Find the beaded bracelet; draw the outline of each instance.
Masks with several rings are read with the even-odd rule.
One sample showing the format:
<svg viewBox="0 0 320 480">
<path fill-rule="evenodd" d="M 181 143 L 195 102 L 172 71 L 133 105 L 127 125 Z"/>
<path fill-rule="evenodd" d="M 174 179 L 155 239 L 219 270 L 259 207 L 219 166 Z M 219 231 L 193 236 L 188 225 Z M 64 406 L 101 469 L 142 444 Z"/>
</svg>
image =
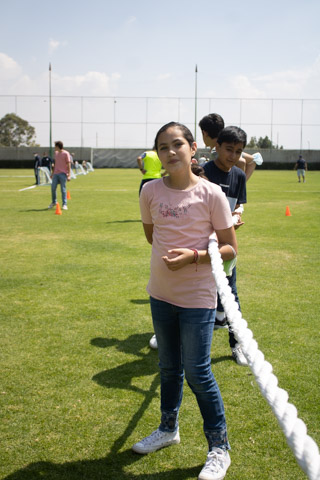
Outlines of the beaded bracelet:
<svg viewBox="0 0 320 480">
<path fill-rule="evenodd" d="M 196 270 L 197 272 L 197 268 L 199 257 L 199 251 L 196 249 L 190 248 L 190 251 L 191 249 L 194 253 L 194 257 L 192 263 L 191 261 L 192 265 L 194 262 L 196 265 Z"/>
</svg>

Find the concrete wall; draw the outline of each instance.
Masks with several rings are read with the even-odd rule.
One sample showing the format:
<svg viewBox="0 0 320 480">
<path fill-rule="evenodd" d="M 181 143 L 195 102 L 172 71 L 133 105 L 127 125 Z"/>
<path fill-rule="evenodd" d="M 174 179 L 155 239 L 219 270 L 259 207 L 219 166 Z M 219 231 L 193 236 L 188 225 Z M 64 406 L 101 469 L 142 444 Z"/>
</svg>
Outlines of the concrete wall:
<svg viewBox="0 0 320 480">
<path fill-rule="evenodd" d="M 41 158 L 44 152 L 49 153 L 49 147 L 18 147 L 20 148 L 12 147 L 0 147 L 0 168 L 32 168 L 34 163 L 34 153 L 39 154 Z M 68 148 L 68 151 L 75 153 L 75 157 L 78 161 L 87 160 L 91 160 L 91 148 Z"/>
<path fill-rule="evenodd" d="M 76 148 L 68 147 L 68 151 L 75 153 L 74 158 L 80 162 L 83 160 L 93 160 L 93 166 L 96 168 L 137 168 L 136 158 L 144 149 L 106 149 Z M 10 147 L 2 147 L 0 150 L 0 168 L 33 168 L 34 160 L 33 154 L 38 153 L 41 157 L 44 151 L 49 152 L 49 148 L 40 148 L 22 147 L 18 148 Z M 265 162 L 259 169 L 292 169 L 300 153 L 298 150 L 260 150 Z M 320 150 L 302 151 L 303 156 L 307 162 L 309 170 L 320 170 Z M 203 149 L 199 149 L 196 156 L 198 157 L 202 152 L 209 157 L 208 150 Z M 253 153 L 257 150 L 246 149 L 246 153 Z"/>
<path fill-rule="evenodd" d="M 320 170 L 320 150 L 312 150 L 304 151 L 300 152 L 300 150 L 279 150 L 261 149 L 259 150 L 263 157 L 264 161 L 262 165 L 257 168 L 262 169 L 292 169 L 294 166 L 300 154 L 302 154 L 303 158 L 306 160 L 309 170 Z M 253 154 L 258 150 L 256 149 L 245 149 L 246 153 Z"/>
</svg>

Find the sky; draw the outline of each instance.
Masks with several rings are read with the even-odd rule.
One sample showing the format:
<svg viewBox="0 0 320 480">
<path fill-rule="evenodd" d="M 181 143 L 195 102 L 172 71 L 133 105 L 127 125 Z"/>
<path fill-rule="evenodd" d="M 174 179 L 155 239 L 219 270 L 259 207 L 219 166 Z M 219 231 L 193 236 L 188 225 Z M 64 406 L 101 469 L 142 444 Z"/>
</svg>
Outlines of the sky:
<svg viewBox="0 0 320 480">
<path fill-rule="evenodd" d="M 272 0 L 261 2 L 251 0 L 220 2 L 216 0 L 164 0 L 160 1 L 148 0 L 92 0 L 88 2 L 69 0 L 50 2 L 46 0 L 0 0 L 1 21 L 0 38 L 0 95 L 48 95 L 48 67 L 51 62 L 52 95 L 134 97 L 195 97 L 195 80 L 197 80 L 197 98 L 249 98 L 261 100 L 256 105 L 263 105 L 262 99 L 320 99 L 320 31 L 319 26 L 320 0 Z M 320 102 L 307 102 L 305 107 L 313 112 L 308 122 L 313 125 L 320 125 Z M 0 117 L 4 114 L 5 102 L 0 102 Z M 295 102 L 297 124 L 299 116 L 299 102 Z M 320 139 L 319 127 L 314 127 L 309 136 L 314 131 Z M 195 75 L 195 64 L 199 71 Z"/>
</svg>

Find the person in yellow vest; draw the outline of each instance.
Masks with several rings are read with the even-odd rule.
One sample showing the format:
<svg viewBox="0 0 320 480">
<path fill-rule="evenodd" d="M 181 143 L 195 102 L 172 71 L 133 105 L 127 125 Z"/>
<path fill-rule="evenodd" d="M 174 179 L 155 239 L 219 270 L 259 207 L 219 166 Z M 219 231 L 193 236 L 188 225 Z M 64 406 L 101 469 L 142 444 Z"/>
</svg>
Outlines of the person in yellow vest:
<svg viewBox="0 0 320 480">
<path fill-rule="evenodd" d="M 162 172 L 161 171 L 163 167 L 155 150 L 149 150 L 151 151 L 146 151 L 139 156 L 138 155 L 137 162 L 140 170 L 143 176 L 140 184 L 139 193 L 140 197 L 141 190 L 144 184 L 145 183 L 150 181 L 154 179 L 160 178 L 166 174 L 166 171 Z"/>
</svg>

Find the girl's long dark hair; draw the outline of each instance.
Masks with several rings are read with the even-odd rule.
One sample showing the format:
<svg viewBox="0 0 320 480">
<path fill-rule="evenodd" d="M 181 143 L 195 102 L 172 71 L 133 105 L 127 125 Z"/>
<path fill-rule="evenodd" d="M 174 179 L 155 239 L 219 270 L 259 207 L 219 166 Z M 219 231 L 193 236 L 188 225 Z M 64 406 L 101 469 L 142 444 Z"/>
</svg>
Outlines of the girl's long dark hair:
<svg viewBox="0 0 320 480">
<path fill-rule="evenodd" d="M 191 167 L 192 173 L 205 179 L 208 180 L 208 178 L 206 177 L 204 169 L 200 165 L 191 163 Z"/>
<path fill-rule="evenodd" d="M 178 127 L 181 131 L 183 135 L 184 138 L 186 139 L 190 146 L 192 146 L 194 139 L 192 134 L 190 130 L 184 125 L 178 122 L 176 122 L 172 121 L 162 126 L 158 132 L 157 132 L 154 143 L 154 149 L 158 150 L 158 140 L 161 133 L 165 132 L 168 128 L 173 127 Z"/>
</svg>

